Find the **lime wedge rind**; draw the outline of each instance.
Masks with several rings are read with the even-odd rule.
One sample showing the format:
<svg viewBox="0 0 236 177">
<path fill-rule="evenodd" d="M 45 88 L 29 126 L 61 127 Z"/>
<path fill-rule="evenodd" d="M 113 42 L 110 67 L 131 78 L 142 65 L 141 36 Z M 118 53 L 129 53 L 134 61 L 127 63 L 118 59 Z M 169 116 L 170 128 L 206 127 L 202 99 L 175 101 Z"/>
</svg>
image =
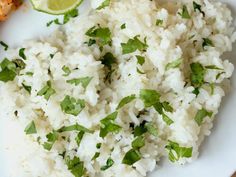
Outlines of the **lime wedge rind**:
<svg viewBox="0 0 236 177">
<path fill-rule="evenodd" d="M 53 10 L 51 10 L 47 7 L 47 3 L 44 2 L 48 0 L 30 0 L 31 3 L 34 9 L 40 12 L 41 12 L 53 15 L 62 15 L 78 7 L 83 1 L 84 0 L 77 0 L 76 3 L 75 3 L 71 6 L 68 8 L 61 10 L 57 11 Z"/>
</svg>

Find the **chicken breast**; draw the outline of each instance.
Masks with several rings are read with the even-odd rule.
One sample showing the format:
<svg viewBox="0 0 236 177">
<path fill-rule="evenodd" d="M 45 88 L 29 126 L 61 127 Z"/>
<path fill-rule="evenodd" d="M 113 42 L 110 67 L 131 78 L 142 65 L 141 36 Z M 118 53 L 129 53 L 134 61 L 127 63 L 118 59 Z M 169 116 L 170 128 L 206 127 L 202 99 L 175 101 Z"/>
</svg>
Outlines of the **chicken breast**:
<svg viewBox="0 0 236 177">
<path fill-rule="evenodd" d="M 11 13 L 10 12 L 14 10 L 22 4 L 22 0 L 0 0 L 0 21 L 2 21 L 6 20 L 7 16 Z"/>
</svg>

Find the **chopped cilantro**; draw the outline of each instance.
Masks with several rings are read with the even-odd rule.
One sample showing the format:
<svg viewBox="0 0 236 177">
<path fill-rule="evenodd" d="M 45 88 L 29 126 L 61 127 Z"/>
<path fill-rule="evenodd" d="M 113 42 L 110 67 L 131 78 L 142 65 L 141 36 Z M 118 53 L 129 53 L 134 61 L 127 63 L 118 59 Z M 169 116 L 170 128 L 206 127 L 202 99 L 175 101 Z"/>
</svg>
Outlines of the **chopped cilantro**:
<svg viewBox="0 0 236 177">
<path fill-rule="evenodd" d="M 100 6 L 95 9 L 99 10 L 104 9 L 106 7 L 110 5 L 110 0 L 104 0 Z"/>
<path fill-rule="evenodd" d="M 91 45 L 96 44 L 96 40 L 92 39 L 88 39 L 90 40 L 87 42 L 85 42 L 83 43 L 88 45 L 89 46 L 93 46 Z"/>
<path fill-rule="evenodd" d="M 125 105 L 131 102 L 136 98 L 135 94 L 132 94 L 132 95 L 125 97 L 121 100 L 116 109 L 117 110 L 121 108 Z"/>
<path fill-rule="evenodd" d="M 135 127 L 134 130 L 133 134 L 134 132 L 134 137 L 140 136 L 147 132 L 148 131 L 145 125 L 146 123 L 146 121 L 143 121 L 140 125 Z"/>
<path fill-rule="evenodd" d="M 106 165 L 105 165 L 100 168 L 103 172 L 104 171 L 111 167 L 114 163 L 114 161 L 109 157 L 106 162 Z"/>
<path fill-rule="evenodd" d="M 30 134 L 36 134 L 37 132 L 36 127 L 34 121 L 31 121 L 26 127 L 24 131 L 27 135 Z"/>
<path fill-rule="evenodd" d="M 116 63 L 116 59 L 113 55 L 113 54 L 109 52 L 107 53 L 101 58 L 102 64 L 106 66 L 110 69 L 112 68 L 112 64 Z"/>
<path fill-rule="evenodd" d="M 85 132 L 84 131 L 80 131 L 77 135 L 75 139 L 76 142 L 78 146 L 79 147 L 82 139 L 84 135 Z"/>
<path fill-rule="evenodd" d="M 163 24 L 163 20 L 159 19 L 157 19 L 156 22 L 156 26 L 161 26 Z"/>
<path fill-rule="evenodd" d="M 192 86 L 196 87 L 194 88 L 198 87 L 201 87 L 204 82 L 204 78 L 206 71 L 204 67 L 199 63 L 193 63 L 189 66 L 191 67 L 191 72 L 190 77 Z"/>
<path fill-rule="evenodd" d="M 142 72 L 137 66 L 137 72 L 140 74 L 144 74 L 146 73 Z"/>
<path fill-rule="evenodd" d="M 100 137 L 104 138 L 108 133 L 118 133 L 120 131 L 121 127 L 118 125 L 113 123 L 116 118 L 117 118 L 118 113 L 117 111 L 115 112 L 110 114 L 106 117 L 100 121 L 102 125 L 100 129 Z"/>
<path fill-rule="evenodd" d="M 171 162 L 175 162 L 179 160 L 181 158 L 188 158 L 192 157 L 192 152 L 193 148 L 191 147 L 182 147 L 177 143 L 169 140 L 168 143 L 165 148 L 169 151 L 169 159 Z"/>
<path fill-rule="evenodd" d="M 97 149 L 100 149 L 102 144 L 101 143 L 97 143 L 96 146 Z"/>
<path fill-rule="evenodd" d="M 32 72 L 26 72 L 25 74 L 29 76 L 33 76 L 34 73 Z"/>
<path fill-rule="evenodd" d="M 189 13 L 186 5 L 183 5 L 182 12 L 180 13 L 181 12 L 177 13 L 183 18 L 186 19 L 190 19 L 191 17 Z"/>
<path fill-rule="evenodd" d="M 65 81 L 70 84 L 75 84 L 76 86 L 80 84 L 82 85 L 84 89 L 86 89 L 88 85 L 93 78 L 94 77 L 83 77 L 79 78 L 75 78 L 70 80 Z"/>
<path fill-rule="evenodd" d="M 78 11 L 79 10 L 75 8 L 65 14 L 63 20 L 63 24 L 67 24 L 65 23 L 69 22 L 70 19 L 73 18 L 77 17 L 79 15 Z"/>
<path fill-rule="evenodd" d="M 44 149 L 45 149 L 49 151 L 52 149 L 53 145 L 58 139 L 58 133 L 55 131 L 51 132 L 50 133 L 46 135 L 47 139 L 47 143 L 46 141 L 43 145 Z"/>
<path fill-rule="evenodd" d="M 137 55 L 136 56 L 138 64 L 143 65 L 145 62 L 145 58 L 143 56 Z"/>
<path fill-rule="evenodd" d="M 182 58 L 178 59 L 172 62 L 167 64 L 165 69 L 168 70 L 174 68 L 178 68 L 182 63 L 182 59 L 180 59 Z"/>
<path fill-rule="evenodd" d="M 129 165 L 133 165 L 133 164 L 141 159 L 141 155 L 139 151 L 134 149 L 132 149 L 128 151 L 125 155 L 122 161 L 123 164 Z"/>
<path fill-rule="evenodd" d="M 144 102 L 145 108 L 146 108 L 150 107 L 154 105 L 158 102 L 159 102 L 160 96 L 160 95 L 157 91 L 153 90 L 143 89 L 140 92 L 140 99 Z"/>
<path fill-rule="evenodd" d="M 26 60 L 26 57 L 24 51 L 25 53 L 25 48 L 21 48 L 19 51 L 19 56 L 25 60 Z"/>
<path fill-rule="evenodd" d="M 77 99 L 77 100 L 74 98 L 67 95 L 66 95 L 62 102 L 60 104 L 61 108 L 64 113 L 69 114 L 76 116 L 85 108 L 85 101 L 81 99 Z"/>
<path fill-rule="evenodd" d="M 173 108 L 170 104 L 169 102 L 164 101 L 162 104 L 163 107 L 165 111 L 173 113 L 171 112 L 173 112 Z"/>
<path fill-rule="evenodd" d="M 225 74 L 225 72 L 221 72 L 216 75 L 216 80 L 220 78 L 219 77 L 223 74 Z"/>
<path fill-rule="evenodd" d="M 132 143 L 132 147 L 133 149 L 137 149 L 137 150 L 141 148 L 145 145 L 145 140 L 144 136 L 140 136 L 136 138 Z"/>
<path fill-rule="evenodd" d="M 66 156 L 65 158 L 65 162 L 68 168 L 75 177 L 81 177 L 83 176 L 85 172 L 84 163 L 80 161 L 81 160 L 77 157 L 76 156 L 72 159 L 71 160 L 69 156 Z"/>
<path fill-rule="evenodd" d="M 0 45 L 2 45 L 5 51 L 8 50 L 8 45 L 2 41 L 0 41 Z"/>
<path fill-rule="evenodd" d="M 223 69 L 218 67 L 215 65 L 209 65 L 204 67 L 207 69 L 219 70 L 223 70 Z"/>
<path fill-rule="evenodd" d="M 53 59 L 53 57 L 56 55 L 54 54 L 50 54 L 50 58 Z"/>
<path fill-rule="evenodd" d="M 148 122 L 150 123 L 146 123 L 145 126 L 148 132 L 149 133 L 154 136 L 157 137 L 158 135 L 157 127 L 155 126 L 153 122 Z"/>
<path fill-rule="evenodd" d="M 202 11 L 201 6 L 202 5 L 198 4 L 194 1 L 193 0 L 193 5 L 194 11 L 195 13 L 198 9 L 199 12 L 203 14 L 204 17 L 205 15 L 206 14 Z"/>
<path fill-rule="evenodd" d="M 209 46 L 214 47 L 214 45 L 212 41 L 208 38 L 203 38 L 202 48 L 205 49 L 206 46 Z"/>
<path fill-rule="evenodd" d="M 97 159 L 100 155 L 99 151 L 98 153 L 97 151 L 92 158 L 91 161 L 92 159 L 92 161 Z"/>
<path fill-rule="evenodd" d="M 56 91 L 52 88 L 51 83 L 49 80 L 46 85 L 36 94 L 40 96 L 45 96 L 43 97 L 47 100 L 49 100 L 49 99 L 52 95 L 56 93 Z"/>
<path fill-rule="evenodd" d="M 95 27 L 90 28 L 85 34 L 88 36 L 98 40 L 99 43 L 103 46 L 107 44 L 109 44 L 110 46 L 111 42 L 111 32 L 109 28 L 104 28 L 93 26 Z"/>
<path fill-rule="evenodd" d="M 142 51 L 146 51 L 146 50 L 148 46 L 146 43 L 146 40 L 143 42 L 138 39 L 139 36 L 135 36 L 133 39 L 129 39 L 127 43 L 121 43 L 122 51 L 123 54 L 127 54 L 135 52 L 137 50 Z"/>
<path fill-rule="evenodd" d="M 175 122 L 166 115 L 167 114 L 162 114 L 163 121 L 168 125 L 170 125 Z"/>
<path fill-rule="evenodd" d="M 63 70 L 65 74 L 62 75 L 64 76 L 68 76 L 72 73 L 71 72 L 70 68 L 64 65 L 62 68 L 62 70 Z"/>
<path fill-rule="evenodd" d="M 27 84 L 22 83 L 23 88 L 30 94 L 31 94 L 31 90 L 32 90 L 31 86 L 25 85 Z"/>
<path fill-rule="evenodd" d="M 56 131 L 58 132 L 62 133 L 60 132 L 76 131 L 80 131 L 88 133 L 92 133 L 92 131 L 88 129 L 83 126 L 76 123 L 76 124 L 68 126 L 64 126 L 62 127 L 58 130 Z"/>
<path fill-rule="evenodd" d="M 209 117 L 211 117 L 213 113 L 214 112 L 210 112 L 203 108 L 204 109 L 199 110 L 195 116 L 195 118 L 194 119 L 199 126 L 203 123 L 204 118 L 208 116 Z"/>
<path fill-rule="evenodd" d="M 126 24 L 124 24 L 126 23 L 122 24 L 120 28 L 123 29 L 127 28 L 126 27 Z"/>
</svg>

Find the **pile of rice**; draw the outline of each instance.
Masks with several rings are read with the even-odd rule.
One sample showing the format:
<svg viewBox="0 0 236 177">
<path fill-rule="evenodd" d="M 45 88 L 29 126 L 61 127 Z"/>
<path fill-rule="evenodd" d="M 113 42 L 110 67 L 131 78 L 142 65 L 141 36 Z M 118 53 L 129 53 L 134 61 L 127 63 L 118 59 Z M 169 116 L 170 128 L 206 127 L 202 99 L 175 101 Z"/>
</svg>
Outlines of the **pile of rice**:
<svg viewBox="0 0 236 177">
<path fill-rule="evenodd" d="M 25 64 L 13 81 L 0 82 L 0 119 L 10 119 L 11 123 L 5 133 L 8 137 L 4 145 L 9 152 L 8 157 L 12 162 L 11 175 L 19 177 L 63 177 L 82 176 L 73 172 L 73 168 L 66 163 L 66 159 L 79 159 L 84 176 L 125 177 L 139 177 L 146 176 L 155 169 L 161 157 L 166 157 L 178 164 L 182 164 L 193 161 L 199 154 L 199 147 L 205 136 L 209 135 L 213 120 L 218 111 L 222 98 L 229 86 L 229 80 L 235 67 L 227 60 L 222 60 L 221 55 L 227 51 L 231 51 L 232 45 L 236 38 L 232 24 L 231 12 L 223 3 L 207 0 L 197 0 L 198 8 L 194 7 L 192 1 L 163 2 L 159 1 L 135 0 L 112 0 L 109 6 L 96 11 L 100 1 L 91 1 L 92 10 L 87 14 L 82 14 L 75 18 L 47 37 L 40 40 L 27 41 L 18 49 L 10 49 L 5 54 L 8 60 L 21 59 Z M 57 137 L 50 150 L 44 148 L 45 142 L 50 142 L 47 136 L 50 132 L 55 132 L 64 126 L 76 125 L 76 123 L 92 131 L 84 133 L 79 146 L 76 140 L 80 131 L 57 132 Z M 162 115 L 153 105 L 148 106 L 140 95 L 142 91 L 156 91 L 160 96 L 159 103 L 165 103 L 170 106 L 164 110 Z M 84 105 L 79 105 L 82 110 L 79 114 L 68 114 L 62 108 L 61 104 L 67 95 L 76 100 L 84 100 Z M 110 132 L 104 137 L 100 137 L 100 131 L 105 125 L 99 122 L 106 117 L 117 110 L 118 115 L 115 120 L 109 121 L 120 127 L 117 131 Z M 129 165 L 123 160 L 127 152 L 133 149 L 132 143 L 137 137 L 142 137 L 145 144 L 134 151 L 142 158 Z M 101 46 L 102 41 L 85 34 L 95 25 L 95 29 L 108 28 L 111 34 L 111 41 Z M 122 45 L 135 38 L 143 43 L 145 50 L 141 46 L 132 52 L 126 54 L 122 49 Z M 204 82 L 197 87 L 192 80 L 201 74 L 193 76 L 194 68 L 189 67 L 196 63 L 205 70 L 203 76 Z M 49 80 L 54 91 L 47 100 L 44 95 L 39 93 Z M 68 83 L 69 79 L 91 77 L 89 83 Z M 147 123 L 152 127 L 140 135 L 134 135 L 134 129 L 138 127 L 144 128 Z M 131 95 L 136 97 L 119 109 L 116 108 L 122 99 Z M 104 55 L 109 53 L 113 55 L 115 62 L 110 64 L 104 63 Z M 27 126 L 34 121 L 36 133 L 26 135 Z M 24 48 L 25 60 L 19 57 L 20 48 Z M 169 123 L 163 118 L 163 113 L 171 119 Z M 96 158 L 92 160 L 96 152 L 101 154 Z M 197 122 L 197 116 L 203 119 Z M 137 56 L 142 56 L 139 61 Z M 155 98 L 152 94 L 150 99 Z M 24 88 L 23 84 L 29 88 Z"/>
</svg>

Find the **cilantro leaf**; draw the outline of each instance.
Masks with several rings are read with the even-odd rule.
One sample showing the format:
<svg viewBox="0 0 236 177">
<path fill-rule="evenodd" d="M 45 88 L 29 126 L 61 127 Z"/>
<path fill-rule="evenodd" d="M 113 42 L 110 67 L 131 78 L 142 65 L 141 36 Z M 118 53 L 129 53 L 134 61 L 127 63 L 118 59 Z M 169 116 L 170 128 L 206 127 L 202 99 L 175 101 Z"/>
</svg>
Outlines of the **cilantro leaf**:
<svg viewBox="0 0 236 177">
<path fill-rule="evenodd" d="M 165 69 L 168 70 L 174 68 L 178 68 L 182 63 L 182 59 L 180 59 L 182 58 L 178 59 L 172 62 L 167 64 Z"/>
<path fill-rule="evenodd" d="M 99 122 L 102 124 L 102 125 L 100 129 L 100 134 L 99 136 L 103 138 L 109 133 L 118 133 L 120 131 L 121 127 L 118 125 L 113 123 L 116 118 L 117 118 L 118 113 L 117 111 L 115 112 L 110 114 Z"/>
<path fill-rule="evenodd" d="M 129 165 L 133 165 L 133 164 L 141 159 L 141 154 L 139 153 L 140 152 L 134 149 L 132 149 L 128 151 L 125 155 L 122 161 L 123 164 Z"/>
<path fill-rule="evenodd" d="M 98 153 L 97 151 L 92 158 L 91 161 L 92 159 L 92 161 L 97 159 L 100 155 L 99 151 Z"/>
<path fill-rule="evenodd" d="M 79 9 L 75 8 L 71 10 L 65 14 L 63 20 L 63 24 L 64 24 L 68 23 L 71 18 L 74 18 L 78 16 L 79 15 L 78 10 Z"/>
<path fill-rule="evenodd" d="M 193 148 L 191 147 L 182 147 L 177 143 L 169 140 L 168 143 L 165 148 L 169 151 L 169 159 L 171 162 L 175 162 L 179 160 L 181 158 L 188 158 L 192 157 L 192 152 Z"/>
<path fill-rule="evenodd" d="M 8 46 L 5 42 L 1 41 L 0 40 L 0 45 L 2 45 L 5 51 L 8 50 Z"/>
<path fill-rule="evenodd" d="M 180 13 L 181 12 L 177 13 L 183 18 L 186 19 L 190 19 L 191 17 L 189 13 L 186 5 L 183 5 L 182 12 Z"/>
<path fill-rule="evenodd" d="M 143 65 L 145 61 L 145 58 L 143 56 L 137 55 L 136 56 L 138 64 Z"/>
<path fill-rule="evenodd" d="M 24 130 L 24 131 L 27 135 L 30 134 L 36 134 L 37 132 L 36 127 L 34 121 L 31 121 L 26 127 Z"/>
<path fill-rule="evenodd" d="M 67 95 L 66 95 L 62 102 L 60 104 L 61 108 L 64 113 L 69 114 L 76 116 L 85 108 L 85 101 L 81 99 L 76 100 L 76 99 Z"/>
<path fill-rule="evenodd" d="M 146 125 L 146 121 L 143 121 L 140 125 L 135 127 L 134 130 L 133 134 L 134 132 L 134 137 L 140 136 L 147 132 L 148 131 L 146 126 L 144 125 Z"/>
<path fill-rule="evenodd" d="M 80 161 L 81 160 L 77 157 L 76 156 L 72 159 L 71 160 L 69 156 L 66 156 L 65 158 L 65 162 L 68 168 L 75 177 L 81 177 L 83 176 L 85 172 L 84 163 Z"/>
<path fill-rule="evenodd" d="M 79 147 L 82 139 L 84 135 L 85 132 L 84 131 L 80 131 L 77 135 L 75 139 L 76 142 L 78 146 Z"/>
<path fill-rule="evenodd" d="M 164 101 L 162 104 L 163 107 L 165 111 L 173 113 L 171 112 L 173 112 L 173 108 L 170 104 L 169 102 Z"/>
<path fill-rule="evenodd" d="M 122 24 L 120 28 L 123 29 L 127 28 L 126 27 L 126 24 L 124 24 L 126 23 Z"/>
<path fill-rule="evenodd" d="M 220 68 L 215 65 L 209 65 L 204 67 L 207 69 L 220 70 L 225 70 L 221 68 Z"/>
<path fill-rule="evenodd" d="M 45 96 L 43 97 L 47 100 L 49 100 L 49 99 L 52 95 L 56 93 L 56 91 L 52 88 L 51 83 L 49 80 L 46 85 L 36 94 L 40 96 Z"/>
<path fill-rule="evenodd" d="M 46 135 L 47 139 L 47 143 L 46 141 L 43 145 L 44 149 L 45 149 L 49 151 L 52 149 L 53 145 L 58 139 L 58 133 L 55 131 L 51 132 L 50 133 Z"/>
<path fill-rule="evenodd" d="M 32 90 L 31 86 L 25 85 L 23 82 L 22 84 L 23 88 L 30 94 L 31 94 L 31 90 Z"/>
<path fill-rule="evenodd" d="M 75 84 L 76 86 L 80 84 L 82 85 L 84 89 L 86 89 L 88 85 L 93 78 L 94 77 L 83 77 L 79 78 L 75 78 L 70 80 L 65 81 L 70 84 Z"/>
<path fill-rule="evenodd" d="M 101 44 L 103 46 L 107 44 L 109 44 L 110 46 L 111 42 L 111 32 L 109 28 L 105 28 L 97 27 L 93 26 L 95 27 L 90 28 L 85 34 L 90 37 L 97 39 Z"/>
<path fill-rule="evenodd" d="M 145 126 L 148 132 L 149 133 L 154 136 L 157 137 L 158 135 L 157 127 L 155 126 L 153 122 L 148 122 L 150 123 L 146 123 Z"/>
<path fill-rule="evenodd" d="M 170 125 L 175 122 L 166 115 L 167 114 L 162 114 L 163 121 L 168 125 Z"/>
<path fill-rule="evenodd" d="M 132 147 L 133 149 L 137 149 L 137 150 L 141 148 L 145 145 L 145 140 L 144 136 L 140 136 L 136 138 L 132 143 Z"/>
<path fill-rule="evenodd" d="M 114 161 L 109 157 L 106 162 L 106 165 L 105 165 L 100 168 L 103 172 L 104 171 L 111 167 L 114 163 Z"/>
<path fill-rule="evenodd" d="M 70 68 L 64 65 L 62 68 L 62 70 L 63 70 L 65 74 L 62 75 L 64 76 L 68 76 L 72 73 L 71 72 Z"/>
<path fill-rule="evenodd" d="M 204 118 L 208 116 L 209 117 L 211 117 L 213 113 L 214 112 L 210 112 L 203 108 L 204 109 L 199 110 L 195 116 L 195 118 L 194 119 L 199 126 L 203 123 Z"/>
<path fill-rule="evenodd" d="M 121 100 L 116 109 L 117 110 L 121 108 L 125 105 L 131 102 L 136 98 L 135 94 L 132 94 L 132 95 L 125 97 Z"/>
<path fill-rule="evenodd" d="M 95 9 L 100 10 L 110 5 L 110 0 L 104 0 L 100 6 Z"/>
<path fill-rule="evenodd" d="M 198 11 L 197 10 L 203 14 L 203 18 L 205 15 L 206 14 L 202 11 L 201 6 L 200 4 L 197 4 L 194 0 L 193 3 L 194 12 Z"/>
<path fill-rule="evenodd" d="M 21 48 L 19 51 L 19 56 L 25 60 L 26 60 L 26 57 L 24 52 L 25 50 L 25 48 Z"/>
<path fill-rule="evenodd" d="M 156 22 L 156 26 L 161 26 L 163 24 L 163 20 L 159 19 L 157 19 Z"/>
<path fill-rule="evenodd" d="M 198 87 L 201 87 L 204 82 L 204 78 L 206 71 L 204 67 L 199 63 L 193 63 L 190 65 L 191 71 L 190 77 L 192 86 L 196 87 L 194 88 Z"/>
<path fill-rule="evenodd" d="M 209 46 L 214 47 L 214 45 L 212 41 L 208 38 L 203 38 L 202 48 L 205 49 L 206 46 Z"/>
<path fill-rule="evenodd" d="M 80 131 L 88 133 L 90 133 L 94 132 L 88 129 L 83 126 L 76 123 L 76 124 L 68 126 L 64 126 L 62 127 L 58 130 L 56 131 L 60 133 L 62 132 L 75 131 Z"/>
<path fill-rule="evenodd" d="M 113 54 L 109 52 L 107 53 L 101 58 L 102 64 L 106 66 L 110 69 L 112 68 L 112 64 L 116 63 L 116 59 L 113 55 Z"/>
<path fill-rule="evenodd" d="M 154 105 L 158 102 L 159 102 L 160 96 L 160 95 L 157 91 L 153 90 L 146 89 L 142 89 L 140 92 L 140 99 L 144 102 L 145 108 L 146 108 L 150 107 Z"/>
<path fill-rule="evenodd" d="M 148 46 L 146 43 L 146 40 L 143 42 L 138 39 L 139 36 L 135 36 L 133 39 L 129 39 L 127 43 L 121 43 L 122 51 L 123 54 L 127 54 L 135 52 L 137 50 L 142 51 L 146 51 L 146 50 Z"/>
</svg>

